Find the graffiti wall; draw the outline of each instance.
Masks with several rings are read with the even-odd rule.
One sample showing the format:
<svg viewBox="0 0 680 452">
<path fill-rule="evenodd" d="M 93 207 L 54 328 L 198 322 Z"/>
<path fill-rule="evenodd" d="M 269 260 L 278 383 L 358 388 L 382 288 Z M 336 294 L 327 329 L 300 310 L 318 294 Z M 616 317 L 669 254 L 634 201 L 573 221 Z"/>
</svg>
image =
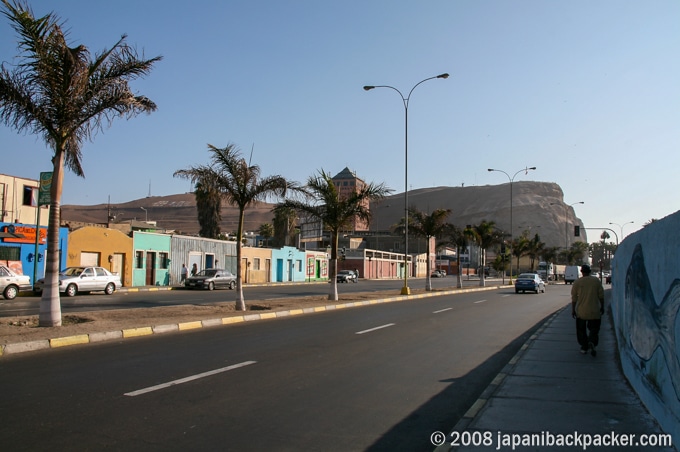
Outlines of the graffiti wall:
<svg viewBox="0 0 680 452">
<path fill-rule="evenodd" d="M 672 215 L 649 225 L 626 238 L 617 249 L 613 264 L 612 279 L 612 309 L 623 370 L 630 383 L 636 390 L 640 398 L 665 431 L 673 435 L 674 440 L 680 439 L 680 236 L 680 211 Z"/>
</svg>

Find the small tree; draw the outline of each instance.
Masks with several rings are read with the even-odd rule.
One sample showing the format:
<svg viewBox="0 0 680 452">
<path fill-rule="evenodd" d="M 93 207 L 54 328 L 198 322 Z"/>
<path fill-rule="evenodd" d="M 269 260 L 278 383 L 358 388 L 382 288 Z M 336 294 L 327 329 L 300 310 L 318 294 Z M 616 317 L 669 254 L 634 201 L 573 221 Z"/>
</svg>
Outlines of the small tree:
<svg viewBox="0 0 680 452">
<path fill-rule="evenodd" d="M 274 234 L 274 229 L 271 223 L 263 223 L 260 227 L 258 232 L 260 236 L 264 238 L 266 246 L 269 246 L 269 240 Z"/>
</svg>

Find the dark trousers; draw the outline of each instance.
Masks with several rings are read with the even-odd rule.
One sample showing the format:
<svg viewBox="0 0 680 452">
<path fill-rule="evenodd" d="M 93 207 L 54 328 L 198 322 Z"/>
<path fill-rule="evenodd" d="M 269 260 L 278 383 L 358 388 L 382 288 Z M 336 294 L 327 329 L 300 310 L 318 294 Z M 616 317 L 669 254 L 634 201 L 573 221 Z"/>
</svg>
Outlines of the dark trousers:
<svg viewBox="0 0 680 452">
<path fill-rule="evenodd" d="M 578 318 L 576 320 L 576 325 L 577 339 L 581 349 L 586 350 L 589 348 L 589 342 L 592 342 L 594 346 L 597 346 L 599 341 L 599 332 L 601 325 L 601 319 L 586 320 Z"/>
</svg>

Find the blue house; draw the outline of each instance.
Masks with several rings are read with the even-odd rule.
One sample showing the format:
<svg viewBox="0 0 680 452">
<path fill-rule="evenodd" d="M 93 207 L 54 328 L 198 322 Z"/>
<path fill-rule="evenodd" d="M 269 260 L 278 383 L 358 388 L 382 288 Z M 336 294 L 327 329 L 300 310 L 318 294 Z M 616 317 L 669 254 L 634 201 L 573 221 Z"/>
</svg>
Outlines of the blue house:
<svg viewBox="0 0 680 452">
<path fill-rule="evenodd" d="M 272 249 L 272 276 L 271 280 L 277 282 L 294 282 L 292 281 L 303 282 L 306 280 L 305 263 L 306 255 L 304 250 L 300 250 L 294 247 L 287 246 L 280 249 Z"/>
</svg>

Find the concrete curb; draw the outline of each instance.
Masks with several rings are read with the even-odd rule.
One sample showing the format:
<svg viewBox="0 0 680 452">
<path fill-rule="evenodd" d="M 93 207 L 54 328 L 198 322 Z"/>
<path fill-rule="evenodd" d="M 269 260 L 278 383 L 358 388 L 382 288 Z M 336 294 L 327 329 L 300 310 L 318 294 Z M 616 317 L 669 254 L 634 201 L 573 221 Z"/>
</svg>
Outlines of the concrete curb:
<svg viewBox="0 0 680 452">
<path fill-rule="evenodd" d="M 255 313 L 227 317 L 152 326 L 139 327 L 106 332 L 99 332 L 40 340 L 0 345 L 0 357 L 41 350 L 60 348 L 73 345 L 79 345 L 153 335 L 221 326 L 252 321 L 263 320 L 329 311 L 348 308 L 441 296 L 502 289 L 508 286 L 494 286 L 452 290 L 440 292 L 431 292 L 414 295 L 402 295 L 386 298 L 343 303 L 339 303 L 301 309 L 293 309 L 282 311 Z M 173 290 L 173 287 L 159 288 L 151 287 L 149 288 L 132 288 L 128 291 L 159 290 Z"/>
</svg>

